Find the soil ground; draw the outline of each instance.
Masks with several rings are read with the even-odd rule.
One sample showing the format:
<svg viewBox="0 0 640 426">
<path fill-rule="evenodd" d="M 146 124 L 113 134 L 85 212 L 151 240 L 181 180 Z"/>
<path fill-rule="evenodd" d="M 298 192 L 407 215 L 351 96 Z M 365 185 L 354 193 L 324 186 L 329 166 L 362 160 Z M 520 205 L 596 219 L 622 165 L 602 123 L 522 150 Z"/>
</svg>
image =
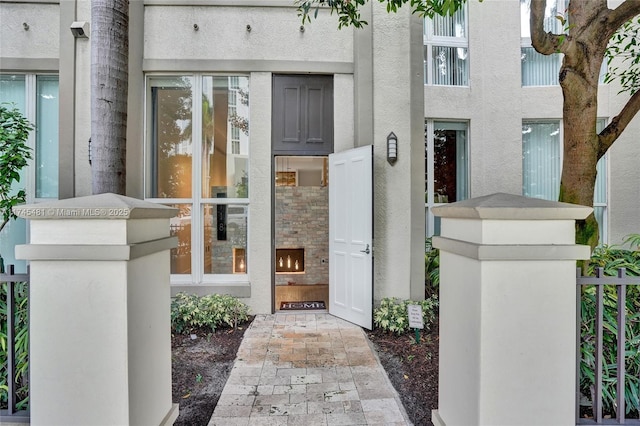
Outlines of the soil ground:
<svg viewBox="0 0 640 426">
<path fill-rule="evenodd" d="M 244 324 L 236 330 L 221 329 L 214 333 L 204 330 L 193 332 L 194 337 L 179 335 L 172 336 L 172 353 L 173 403 L 180 403 L 180 414 L 175 426 L 190 426 L 207 425 L 227 380 L 244 333 L 248 324 Z M 366 332 L 377 353 L 381 362 L 398 393 L 411 420 L 416 425 L 431 425 L 431 410 L 437 408 L 438 356 L 438 333 L 436 325 L 430 333 L 425 332 L 421 334 L 420 343 L 416 345 L 413 333 L 398 336 L 377 330 Z"/>
</svg>

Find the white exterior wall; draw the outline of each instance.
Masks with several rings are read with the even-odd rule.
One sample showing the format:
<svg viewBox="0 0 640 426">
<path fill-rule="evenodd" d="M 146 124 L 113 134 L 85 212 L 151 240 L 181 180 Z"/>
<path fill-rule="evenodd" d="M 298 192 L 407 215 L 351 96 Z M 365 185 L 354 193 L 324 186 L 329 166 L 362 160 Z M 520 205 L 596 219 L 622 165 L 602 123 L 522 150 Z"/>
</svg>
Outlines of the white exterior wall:
<svg viewBox="0 0 640 426">
<path fill-rule="evenodd" d="M 0 58 L 59 58 L 59 35 L 60 28 L 58 10 L 58 5 L 50 4 L 15 4 L 7 3 L 0 6 Z M 23 22 L 29 26 L 28 30 L 24 29 Z M 0 61 L 0 70 L 2 67 L 2 61 Z"/>
<path fill-rule="evenodd" d="M 75 196 L 89 196 L 92 192 L 92 183 L 91 166 L 89 162 L 89 140 L 91 136 L 91 74 L 90 70 L 91 60 L 91 38 L 87 39 L 76 39 L 75 44 L 76 54 L 75 73 L 75 133 Z M 90 0 L 78 0 L 76 7 L 76 20 L 91 22 Z"/>
<path fill-rule="evenodd" d="M 412 198 L 416 184 L 419 194 L 419 200 L 423 200 L 424 194 L 424 135 L 424 122 L 421 105 L 423 98 L 414 96 L 422 90 L 422 73 L 416 73 L 416 56 L 411 44 L 412 40 L 422 40 L 422 24 L 420 18 L 410 14 L 409 8 L 401 8 L 397 14 L 388 14 L 383 4 L 373 3 L 373 112 L 374 179 L 374 299 L 378 301 L 385 297 L 424 298 L 424 209 L 419 201 L 421 213 L 419 221 L 412 217 Z M 386 161 L 387 151 L 386 138 L 393 131 L 398 139 L 398 161 L 392 166 Z M 418 266 L 412 259 L 412 241 L 419 240 L 420 265 L 422 276 L 416 279 L 415 270 Z M 421 51 L 417 66 L 421 70 L 422 58 Z M 413 163 L 420 158 L 420 164 Z"/>
<path fill-rule="evenodd" d="M 271 312 L 271 256 L 265 254 L 271 253 L 271 226 L 272 222 L 271 199 L 271 147 L 270 143 L 271 127 L 271 102 L 272 82 L 271 73 L 252 73 L 250 80 L 250 122 L 249 189 L 250 205 L 249 209 L 248 252 L 247 262 L 251 287 L 251 298 L 248 302 L 253 312 Z"/>
<path fill-rule="evenodd" d="M 352 62 L 353 43 L 352 31 L 348 29 L 337 31 L 335 19 L 326 13 L 320 13 L 317 21 L 305 26 L 305 32 L 300 31 L 301 21 L 293 7 L 253 7 L 249 8 L 237 7 L 173 6 L 146 6 L 145 11 L 145 59 L 195 60 L 199 59 L 254 60 L 337 61 Z M 246 25 L 251 25 L 251 31 L 247 32 Z M 194 24 L 198 24 L 198 31 L 194 31 Z"/>
</svg>

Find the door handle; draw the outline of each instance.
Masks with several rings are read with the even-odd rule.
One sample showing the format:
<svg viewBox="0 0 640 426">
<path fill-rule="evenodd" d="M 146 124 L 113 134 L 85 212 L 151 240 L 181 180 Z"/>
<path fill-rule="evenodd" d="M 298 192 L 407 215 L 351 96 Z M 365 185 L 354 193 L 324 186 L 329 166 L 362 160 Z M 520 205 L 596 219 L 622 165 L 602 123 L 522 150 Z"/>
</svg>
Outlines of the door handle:
<svg viewBox="0 0 640 426">
<path fill-rule="evenodd" d="M 370 254 L 370 251 L 369 244 L 367 244 L 365 250 L 361 250 L 359 251 L 367 254 Z"/>
</svg>

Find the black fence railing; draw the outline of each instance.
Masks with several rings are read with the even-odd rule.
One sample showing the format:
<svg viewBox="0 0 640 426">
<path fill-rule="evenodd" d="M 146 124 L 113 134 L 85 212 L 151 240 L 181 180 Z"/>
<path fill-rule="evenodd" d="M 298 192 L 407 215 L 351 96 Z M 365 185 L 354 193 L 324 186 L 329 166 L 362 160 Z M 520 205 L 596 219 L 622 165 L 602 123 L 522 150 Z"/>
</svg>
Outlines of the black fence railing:
<svg viewBox="0 0 640 426">
<path fill-rule="evenodd" d="M 6 358 L 0 367 L 0 402 L 3 406 L 0 410 L 0 423 L 28 423 L 30 419 L 28 404 L 29 371 L 28 362 L 28 326 L 29 322 L 28 290 L 29 274 L 14 274 L 14 265 L 8 265 L 6 273 L 0 273 L 0 346 L 4 346 L 2 358 Z"/>
<path fill-rule="evenodd" d="M 640 375 L 636 366 L 640 361 L 640 313 L 637 309 L 640 303 L 640 276 L 627 276 L 625 268 L 617 269 L 617 276 L 605 276 L 603 268 L 597 268 L 594 277 L 582 276 L 579 267 L 577 273 L 577 305 L 578 303 L 576 420 L 576 425 L 609 425 L 613 424 L 640 425 L 638 417 L 640 390 Z"/>
</svg>

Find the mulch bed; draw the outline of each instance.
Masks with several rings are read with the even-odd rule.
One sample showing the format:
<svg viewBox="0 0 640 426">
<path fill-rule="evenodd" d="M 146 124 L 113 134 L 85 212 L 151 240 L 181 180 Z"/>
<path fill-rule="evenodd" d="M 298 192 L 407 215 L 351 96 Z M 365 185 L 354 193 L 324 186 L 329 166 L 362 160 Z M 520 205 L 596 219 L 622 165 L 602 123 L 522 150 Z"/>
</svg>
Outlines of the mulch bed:
<svg viewBox="0 0 640 426">
<path fill-rule="evenodd" d="M 224 329 L 211 334 L 211 330 L 198 330 L 189 335 L 172 335 L 172 399 L 174 403 L 179 403 L 179 417 L 173 426 L 190 426 L 207 425 L 212 415 L 231 370 L 244 333 L 249 322 L 236 330 Z"/>
<path fill-rule="evenodd" d="M 416 425 L 433 425 L 431 421 L 431 411 L 438 407 L 438 327 L 436 323 L 430 332 L 422 331 L 420 338 L 420 343 L 416 344 L 413 332 L 400 336 L 384 332 L 378 329 L 366 333 L 376 349 L 382 365 L 385 369 L 390 380 L 397 391 L 411 421 Z"/>
</svg>

